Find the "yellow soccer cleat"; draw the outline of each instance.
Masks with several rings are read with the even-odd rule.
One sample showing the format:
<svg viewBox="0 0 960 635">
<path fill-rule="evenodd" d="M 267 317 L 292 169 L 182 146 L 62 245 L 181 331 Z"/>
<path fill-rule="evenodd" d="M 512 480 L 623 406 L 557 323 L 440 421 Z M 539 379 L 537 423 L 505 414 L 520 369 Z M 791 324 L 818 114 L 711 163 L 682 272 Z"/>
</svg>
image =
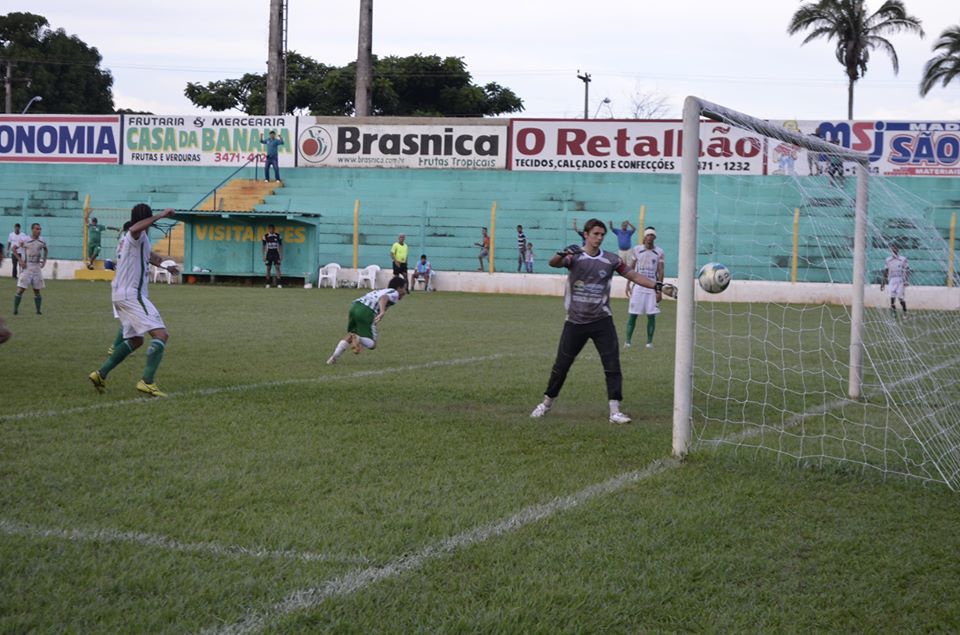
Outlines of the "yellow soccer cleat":
<svg viewBox="0 0 960 635">
<path fill-rule="evenodd" d="M 142 378 L 136 385 L 137 390 L 147 395 L 154 397 L 167 397 L 167 394 L 160 390 L 156 383 L 147 384 Z"/>
<path fill-rule="evenodd" d="M 96 391 L 101 394 L 105 393 L 106 385 L 105 379 L 101 376 L 98 370 L 95 370 L 88 376 Z"/>
</svg>

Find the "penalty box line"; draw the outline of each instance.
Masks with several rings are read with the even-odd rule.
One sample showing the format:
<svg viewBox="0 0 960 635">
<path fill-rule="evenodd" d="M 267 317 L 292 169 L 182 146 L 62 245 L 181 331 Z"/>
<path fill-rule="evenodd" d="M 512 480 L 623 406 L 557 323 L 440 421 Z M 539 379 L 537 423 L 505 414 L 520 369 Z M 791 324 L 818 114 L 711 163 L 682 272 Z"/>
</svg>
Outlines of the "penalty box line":
<svg viewBox="0 0 960 635">
<path fill-rule="evenodd" d="M 170 551 L 201 553 L 219 556 L 248 557 L 256 559 L 287 560 L 306 562 L 322 562 L 340 564 L 366 564 L 371 560 L 361 556 L 351 556 L 289 550 L 273 550 L 262 548 L 252 548 L 235 545 L 223 545 L 211 542 L 187 543 L 163 536 L 148 533 L 107 529 L 66 529 L 38 527 L 33 525 L 0 519 L 0 534 L 32 538 L 65 540 L 75 542 L 124 543 Z"/>
<path fill-rule="evenodd" d="M 122 407 L 134 404 L 157 404 L 179 399 L 207 396 L 228 393 L 306 384 L 317 384 L 332 381 L 356 379 L 444 367 L 491 361 L 512 355 L 505 352 L 491 355 L 450 360 L 440 360 L 407 366 L 367 370 L 339 375 L 325 375 L 309 378 L 278 380 L 248 384 L 215 387 L 168 393 L 168 397 L 159 399 L 147 397 L 128 399 L 55 410 L 37 411 L 0 415 L 0 423 L 27 419 L 65 416 Z"/>
<path fill-rule="evenodd" d="M 573 494 L 555 498 L 548 503 L 530 506 L 508 517 L 441 540 L 414 553 L 402 556 L 384 565 L 356 569 L 344 575 L 323 582 L 316 587 L 294 591 L 267 610 L 250 613 L 237 622 L 203 630 L 204 635 L 245 635 L 260 632 L 280 618 L 317 607 L 330 598 L 348 596 L 378 582 L 414 570 L 431 561 L 499 536 L 515 532 L 526 526 L 549 518 L 561 512 L 577 507 L 598 497 L 615 493 L 634 483 L 645 480 L 681 465 L 681 460 L 671 458 L 654 461 L 644 469 L 628 472 L 585 488 Z"/>
</svg>

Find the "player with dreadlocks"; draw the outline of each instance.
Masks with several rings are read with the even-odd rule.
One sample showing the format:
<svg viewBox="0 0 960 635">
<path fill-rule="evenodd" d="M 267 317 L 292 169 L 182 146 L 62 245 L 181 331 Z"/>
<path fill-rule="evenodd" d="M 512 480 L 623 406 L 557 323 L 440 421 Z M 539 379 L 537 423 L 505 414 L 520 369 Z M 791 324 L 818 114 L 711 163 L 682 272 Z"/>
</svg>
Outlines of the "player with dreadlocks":
<svg viewBox="0 0 960 635">
<path fill-rule="evenodd" d="M 107 374 L 144 343 L 144 334 L 150 333 L 151 341 L 147 351 L 147 359 L 142 377 L 135 387 L 139 391 L 152 397 L 166 397 L 155 382 L 155 374 L 164 354 L 169 335 L 158 311 L 147 296 L 149 265 L 159 266 L 164 258 L 152 251 L 148 231 L 155 221 L 174 215 L 174 210 L 169 208 L 155 215 L 149 206 L 141 203 L 132 208 L 129 228 L 121 243 L 115 278 L 112 284 L 112 302 L 123 328 L 123 342 L 114 347 L 109 357 L 99 369 L 90 373 L 89 378 L 96 390 L 101 393 L 105 391 Z M 179 272 L 174 265 L 166 269 L 175 274 Z"/>
</svg>

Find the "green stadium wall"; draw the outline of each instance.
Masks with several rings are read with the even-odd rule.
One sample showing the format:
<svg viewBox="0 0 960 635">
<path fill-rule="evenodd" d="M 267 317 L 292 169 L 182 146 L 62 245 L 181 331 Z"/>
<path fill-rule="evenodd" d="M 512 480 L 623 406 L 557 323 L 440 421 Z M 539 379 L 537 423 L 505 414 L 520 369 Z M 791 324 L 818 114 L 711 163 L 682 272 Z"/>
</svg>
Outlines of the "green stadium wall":
<svg viewBox="0 0 960 635">
<path fill-rule="evenodd" d="M 389 249 L 399 233 L 407 234 L 412 260 L 425 252 L 437 271 L 475 271 L 481 227 L 490 226 L 492 205 L 496 203 L 495 263 L 497 272 L 516 271 L 516 225 L 522 225 L 536 252 L 535 272 L 547 272 L 547 258 L 560 246 L 580 241 L 571 228 L 574 219 L 581 225 L 592 216 L 619 224 L 624 218 L 638 225 L 642 205 L 646 224 L 657 226 L 657 243 L 667 251 L 667 277 L 675 276 L 679 226 L 679 175 L 391 169 L 284 169 L 284 184 L 256 210 L 318 214 L 318 263 L 337 262 L 348 268 L 353 263 L 353 225 L 355 201 L 359 200 L 359 265 L 389 265 Z M 138 202 L 187 210 L 199 203 L 212 189 L 235 172 L 233 168 L 203 167 L 157 167 L 10 163 L 0 167 L 0 229 L 5 237 L 15 223 L 41 222 L 53 259 L 81 260 L 83 203 L 88 194 L 93 208 L 127 210 Z M 699 241 L 700 260 L 723 260 L 741 279 L 788 280 L 792 238 L 789 230 L 795 207 L 801 207 L 801 236 L 806 215 L 841 212 L 795 199 L 786 176 L 705 176 L 701 178 L 701 227 L 710 227 L 715 238 Z M 924 204 L 921 213 L 947 238 L 951 214 L 960 210 L 960 178 L 883 177 Z M 823 282 L 844 281 L 830 278 L 822 250 L 806 252 L 801 238 L 799 280 Z M 914 245 L 905 251 L 915 269 L 925 261 L 924 245 Z M 895 211 L 887 211 L 890 227 L 898 227 Z M 236 174 L 234 178 L 255 178 L 250 168 Z M 617 247 L 611 235 L 604 244 L 609 250 Z M 782 222 L 770 222 L 770 215 L 783 215 Z M 837 258 L 849 258 L 840 249 Z"/>
</svg>

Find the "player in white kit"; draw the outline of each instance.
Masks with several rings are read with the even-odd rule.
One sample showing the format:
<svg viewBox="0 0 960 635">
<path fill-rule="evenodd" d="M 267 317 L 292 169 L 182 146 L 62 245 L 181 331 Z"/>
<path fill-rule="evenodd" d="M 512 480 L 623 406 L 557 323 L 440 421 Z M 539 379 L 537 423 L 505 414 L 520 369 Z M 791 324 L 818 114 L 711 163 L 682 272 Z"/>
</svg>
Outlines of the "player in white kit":
<svg viewBox="0 0 960 635">
<path fill-rule="evenodd" d="M 149 333 L 151 341 L 147 351 L 147 359 L 142 377 L 135 387 L 139 391 L 152 397 L 166 397 L 154 381 L 156 371 L 162 359 L 169 336 L 159 312 L 147 296 L 149 265 L 159 266 L 164 257 L 152 252 L 148 232 L 150 226 L 156 221 L 174 215 L 174 210 L 169 208 L 155 215 L 147 204 L 138 204 L 132 209 L 129 229 L 121 244 L 121 249 L 112 286 L 112 298 L 114 309 L 121 322 L 124 341 L 114 348 L 110 356 L 99 369 L 90 373 L 89 378 L 98 392 L 103 393 L 106 387 L 106 378 L 109 372 L 123 361 L 126 357 L 143 344 L 145 334 Z M 174 265 L 166 269 L 175 274 L 179 272 Z"/>
<path fill-rule="evenodd" d="M 628 318 L 624 348 L 630 348 L 633 334 L 638 316 L 647 315 L 647 337 L 646 348 L 653 348 L 653 339 L 656 323 L 656 315 L 660 313 L 659 304 L 662 298 L 662 293 L 641 286 L 628 284 L 628 288 L 632 287 L 629 295 Z M 665 255 L 660 247 L 655 246 L 656 232 L 653 227 L 647 227 L 644 231 L 642 243 L 631 250 L 630 259 L 630 267 L 642 276 L 661 282 L 664 278 Z"/>
<path fill-rule="evenodd" d="M 890 244 L 891 255 L 886 258 L 881 285 L 882 292 L 885 285 L 889 286 L 890 308 L 892 312 L 896 314 L 896 300 L 900 302 L 904 315 L 908 312 L 905 300 L 905 287 L 908 283 L 909 275 L 909 265 L 906 257 L 899 254 L 896 244 Z"/>
<path fill-rule="evenodd" d="M 42 302 L 41 290 L 45 287 L 42 275 L 42 271 L 48 256 L 48 247 L 41 237 L 41 227 L 39 223 L 33 223 L 31 227 L 31 235 L 20 243 L 17 249 L 17 256 L 21 269 L 18 279 L 14 305 L 14 315 L 18 314 L 21 301 L 26 288 L 31 287 L 34 292 L 34 299 L 37 316 L 42 314 L 41 308 Z"/>
</svg>

